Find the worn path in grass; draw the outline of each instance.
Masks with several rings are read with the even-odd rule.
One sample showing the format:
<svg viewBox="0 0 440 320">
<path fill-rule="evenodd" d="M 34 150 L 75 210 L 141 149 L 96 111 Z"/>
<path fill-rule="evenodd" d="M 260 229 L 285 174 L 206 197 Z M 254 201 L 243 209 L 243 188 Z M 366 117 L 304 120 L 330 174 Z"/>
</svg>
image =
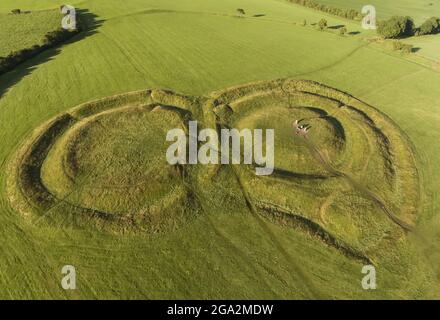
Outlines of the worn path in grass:
<svg viewBox="0 0 440 320">
<path fill-rule="evenodd" d="M 400 226 L 404 231 L 414 232 L 414 227 L 400 219 L 393 213 L 380 197 L 370 190 L 365 186 L 353 178 L 349 175 L 334 168 L 314 143 L 305 136 L 304 139 L 306 145 L 309 149 L 315 160 L 327 171 L 332 174 L 336 176 L 344 177 L 354 188 L 374 203 L 395 223 Z"/>
</svg>

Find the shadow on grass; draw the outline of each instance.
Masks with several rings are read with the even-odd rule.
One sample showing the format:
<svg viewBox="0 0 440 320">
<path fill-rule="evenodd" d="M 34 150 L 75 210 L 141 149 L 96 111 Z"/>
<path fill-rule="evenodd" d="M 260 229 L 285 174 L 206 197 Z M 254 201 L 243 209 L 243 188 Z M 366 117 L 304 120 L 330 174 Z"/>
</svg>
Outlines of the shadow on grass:
<svg viewBox="0 0 440 320">
<path fill-rule="evenodd" d="M 422 49 L 419 47 L 413 47 L 411 50 L 412 53 L 416 53 Z"/>
<path fill-rule="evenodd" d="M 344 25 L 336 25 L 332 26 L 329 26 L 328 29 L 330 29 L 337 30 L 342 28 L 346 26 Z"/>
<path fill-rule="evenodd" d="M 13 86 L 26 76 L 30 74 L 40 65 L 51 60 L 60 53 L 61 47 L 82 40 L 87 37 L 97 33 L 97 29 L 101 26 L 104 20 L 98 20 L 98 16 L 85 9 L 77 9 L 77 18 L 81 27 L 81 31 L 68 40 L 52 48 L 46 50 L 22 63 L 12 70 L 0 76 L 0 98 Z M 60 14 L 60 25 L 62 16 Z"/>
</svg>

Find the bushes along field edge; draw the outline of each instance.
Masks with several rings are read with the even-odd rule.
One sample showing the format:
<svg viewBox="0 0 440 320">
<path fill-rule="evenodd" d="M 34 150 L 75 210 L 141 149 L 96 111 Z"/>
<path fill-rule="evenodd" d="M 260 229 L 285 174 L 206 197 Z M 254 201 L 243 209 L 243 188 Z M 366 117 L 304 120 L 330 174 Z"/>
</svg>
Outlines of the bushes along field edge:
<svg viewBox="0 0 440 320">
<path fill-rule="evenodd" d="M 16 51 L 11 52 L 8 56 L 4 57 L 0 57 L 0 75 L 5 73 L 11 71 L 20 64 L 29 59 L 34 57 L 42 52 L 46 50 L 54 47 L 66 41 L 71 38 L 75 35 L 79 33 L 81 28 L 77 24 L 77 29 L 73 30 L 67 30 L 60 28 L 56 30 L 48 32 L 45 36 L 44 40 L 42 45 L 34 45 L 30 48 L 26 48 Z"/>
</svg>

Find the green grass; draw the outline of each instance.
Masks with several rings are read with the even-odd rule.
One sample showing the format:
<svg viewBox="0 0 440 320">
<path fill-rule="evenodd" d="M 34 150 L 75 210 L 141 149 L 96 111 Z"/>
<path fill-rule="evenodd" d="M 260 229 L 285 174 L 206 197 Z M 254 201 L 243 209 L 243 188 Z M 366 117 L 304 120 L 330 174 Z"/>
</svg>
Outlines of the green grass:
<svg viewBox="0 0 440 320">
<path fill-rule="evenodd" d="M 246 0 L 237 1 L 195 0 L 176 1 L 135 0 L 125 3 L 114 0 L 81 1 L 81 7 L 95 14 L 102 23 L 93 34 L 61 47 L 57 54 L 52 50 L 26 63 L 10 74 L 0 77 L 0 137 L 2 141 L 0 152 L 0 233 L 2 237 L 3 253 L 0 257 L 0 296 L 6 298 L 292 298 L 322 297 L 341 298 L 405 298 L 438 297 L 438 229 L 440 221 L 436 213 L 440 180 L 438 141 L 440 76 L 438 72 L 386 51 L 382 47 L 366 43 L 359 36 L 341 37 L 335 32 L 319 32 L 314 28 L 295 25 L 305 19 L 316 23 L 324 14 L 280 1 Z M 422 246 L 410 236 L 384 238 L 380 244 L 378 268 L 379 290 L 365 292 L 360 286 L 362 264 L 346 256 L 307 232 L 260 219 L 251 214 L 240 192 L 240 186 L 229 169 L 223 170 L 199 200 L 210 208 L 207 214 L 201 215 L 187 226 L 163 234 L 108 233 L 86 228 L 75 228 L 68 224 L 61 228 L 55 227 L 43 219 L 33 224 L 10 206 L 6 190 L 7 166 L 22 144 L 41 124 L 81 103 L 125 92 L 150 88 L 167 88 L 193 96 L 207 96 L 213 91 L 254 81 L 274 79 L 288 76 L 315 80 L 350 93 L 372 105 L 393 119 L 413 143 L 421 177 L 422 204 L 417 219 L 419 229 L 434 247 L 425 257 Z M 347 243 L 361 235 L 377 240 L 386 222 L 351 220 L 350 214 L 361 206 L 363 213 L 382 216 L 361 199 L 348 193 L 328 207 L 328 226 L 337 234 L 345 231 Z M 79 290 L 67 292 L 60 288 L 61 268 L 66 264 L 77 266 Z M 59 7 L 58 1 L 22 1 L 22 9 L 46 9 Z M 243 7 L 249 15 L 265 13 L 265 17 L 232 18 L 237 7 Z M 329 16 L 330 25 L 347 24 L 349 29 L 356 30 L 357 24 Z M 13 0 L 0 2 L 0 11 L 7 12 L 17 6 Z M 260 123 L 269 125 L 284 115 L 283 111 Z M 301 205 L 310 206 L 317 197 L 311 197 Z M 322 132 L 322 139 L 334 139 L 328 133 Z M 386 255 L 384 249 L 394 247 L 393 254 Z M 340 226 L 348 220 L 347 229 Z M 281 127 L 287 133 L 287 124 Z M 358 244 L 368 246 L 368 241 Z"/>
<path fill-rule="evenodd" d="M 427 19 L 440 14 L 435 12 L 440 12 L 440 1 L 425 1 L 419 2 L 411 0 L 399 1 L 398 5 L 393 1 L 371 1 L 367 3 L 376 7 L 378 19 L 387 19 L 394 15 L 411 16 L 415 21 L 416 25 L 420 25 Z M 438 47 L 439 45 L 439 36 L 423 36 L 421 37 L 412 37 L 403 41 L 406 43 L 412 44 L 417 50 L 417 56 L 420 56 L 432 61 L 437 65 L 440 59 Z M 317 2 L 337 7 L 343 8 L 360 10 L 366 3 L 359 0 L 341 1 L 343 0 L 318 0 Z"/>
<path fill-rule="evenodd" d="M 232 119 L 235 128 L 274 128 L 278 134 L 276 141 L 275 166 L 277 170 L 273 179 L 262 180 L 249 175 L 245 181 L 250 194 L 257 201 L 287 207 L 289 212 L 294 212 L 318 223 L 331 233 L 362 252 L 368 251 L 371 259 L 384 247 L 379 244 L 385 234 L 395 232 L 390 230 L 384 231 L 390 227 L 377 210 L 371 209 L 356 197 L 362 198 L 362 189 L 356 189 L 351 198 L 351 202 L 340 206 L 347 222 L 342 219 L 332 226 L 332 214 L 327 215 L 328 206 L 339 206 L 338 198 L 343 198 L 346 191 L 351 192 L 346 183 L 352 179 L 358 181 L 364 188 L 377 193 L 385 200 L 388 206 L 396 208 L 400 217 L 409 221 L 414 218 L 416 208 L 402 202 L 402 195 L 406 194 L 410 204 L 417 201 L 417 180 L 413 179 L 416 174 L 412 159 L 410 147 L 388 120 L 361 103 L 351 100 L 336 92 L 301 82 L 295 86 L 304 92 L 292 91 L 287 102 L 285 92 L 278 87 L 267 92 L 260 89 L 234 102 L 228 102 L 234 111 Z M 291 126 L 293 119 L 301 119 L 313 127 L 306 141 L 301 137 L 292 135 Z M 320 152 L 327 163 L 321 164 L 309 150 L 310 145 Z M 336 175 L 333 172 L 340 172 L 352 178 Z M 296 190 L 291 193 L 279 192 L 287 189 Z M 356 225 L 352 231 L 346 227 L 351 224 Z M 375 123 L 381 123 L 380 128 L 371 123 L 369 119 Z M 399 189 L 399 196 L 395 197 L 395 189 Z M 367 225 L 375 225 L 372 231 Z M 319 94 L 321 96 L 311 95 L 307 93 Z"/>
<path fill-rule="evenodd" d="M 414 46 L 414 48 L 418 48 L 417 54 L 419 54 L 432 60 L 437 62 L 440 61 L 440 51 L 438 48 L 440 41 L 440 35 L 431 35 L 427 36 L 413 37 L 409 39 L 406 39 L 402 42 L 408 43 Z"/>
<path fill-rule="evenodd" d="M 315 0 L 320 3 L 342 8 L 354 9 L 361 11 L 362 7 L 367 4 L 375 6 L 377 13 L 379 19 L 387 19 L 394 15 L 402 15 L 404 16 L 409 15 L 415 19 L 416 23 L 420 24 L 428 18 L 436 15 L 436 13 L 440 12 L 440 1 L 436 0 L 424 0 L 420 1 L 408 0 L 400 0 L 398 3 L 392 0 L 372 0 L 367 3 L 361 0 Z"/>
<path fill-rule="evenodd" d="M 397 5 L 395 1 L 384 1 L 370 1 L 368 4 L 374 5 L 376 7 L 378 19 L 387 19 L 395 15 L 409 16 L 413 18 L 417 26 L 421 25 L 426 19 L 440 15 L 440 1 L 418 1 L 408 0 L 400 1 Z M 417 51 L 416 55 L 428 59 L 428 65 L 431 61 L 437 67 L 440 60 L 440 50 L 438 50 L 439 42 L 439 36 L 435 35 L 431 36 L 412 37 L 403 41 L 406 43 L 412 44 Z M 352 8 L 360 11 L 365 3 L 359 0 L 341 1 L 343 0 L 317 0 L 321 3 L 338 7 L 351 9 Z"/>
<path fill-rule="evenodd" d="M 10 14 L 0 13 L 0 39 L 4 39 L 0 48 L 0 57 L 4 57 L 14 51 L 18 51 L 22 49 L 29 48 L 35 45 L 43 45 L 44 36 L 49 32 L 61 28 L 61 20 L 62 16 L 58 10 L 47 10 L 45 11 L 35 11 L 30 13 L 14 14 Z"/>
</svg>

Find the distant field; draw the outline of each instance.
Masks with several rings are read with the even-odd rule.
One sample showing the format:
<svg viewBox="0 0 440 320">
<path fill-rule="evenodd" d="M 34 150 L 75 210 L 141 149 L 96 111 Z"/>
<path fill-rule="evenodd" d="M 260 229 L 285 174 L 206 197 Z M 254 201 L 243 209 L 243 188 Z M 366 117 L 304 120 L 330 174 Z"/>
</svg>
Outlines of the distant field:
<svg viewBox="0 0 440 320">
<path fill-rule="evenodd" d="M 63 3 L 56 0 L 20 0 L 19 2 L 15 1 L 0 1 L 0 12 L 9 13 L 13 9 L 17 8 L 23 10 L 39 10 L 51 8 L 55 9 L 60 7 Z M 74 5 L 82 0 L 71 0 L 68 4 Z"/>
<path fill-rule="evenodd" d="M 407 15 L 413 18 L 418 26 L 428 18 L 435 16 L 440 17 L 440 0 L 424 0 L 422 1 L 406 0 L 395 1 L 391 0 L 373 0 L 367 3 L 373 5 L 376 7 L 377 13 L 379 19 L 387 19 L 394 15 Z M 414 37 L 404 40 L 405 43 L 412 44 L 416 49 L 418 55 L 440 62 L 440 36 L 424 36 L 422 37 Z M 317 0 L 317 2 L 343 8 L 351 8 L 359 10 L 366 4 L 363 0 Z"/>
<path fill-rule="evenodd" d="M 311 25 L 325 16 L 330 26 L 347 25 L 348 31 L 362 31 L 359 24 L 278 0 L 87 0 L 71 2 L 96 15 L 94 30 L 56 50 L 51 49 L 19 66 L 15 71 L 0 77 L 0 232 L 2 244 L 0 259 L 0 298 L 246 298 L 365 298 L 438 298 L 440 226 L 439 216 L 440 154 L 439 147 L 440 73 L 367 42 L 362 35 L 341 36 L 333 29 L 321 32 Z M 277 127 L 277 175 L 263 180 L 250 175 L 246 168 L 227 166 L 213 173 L 205 168 L 193 167 L 187 176 L 162 164 L 164 133 L 169 127 L 181 125 L 177 108 L 156 108 L 155 104 L 180 107 L 213 126 L 214 111 L 228 123 L 241 127 Z M 362 188 L 364 184 L 387 202 L 400 219 L 412 224 L 429 242 L 429 246 L 398 228 Z M 182 201 L 200 215 L 182 218 L 171 232 L 163 232 L 161 211 L 172 217 L 174 205 Z M 328 243 L 305 227 L 293 226 L 287 218 L 294 215 L 316 221 L 340 242 Z M 305 145 L 292 135 L 292 120 L 305 117 L 312 124 L 311 139 L 327 161 L 310 145 Z M 379 289 L 368 292 L 359 287 L 366 256 L 378 267 Z M 129 210 L 143 203 L 151 206 L 153 230 L 135 232 L 130 228 L 139 221 Z M 78 289 L 70 292 L 60 289 L 61 267 L 67 263 L 77 267 Z M 307 85 L 291 88 L 272 80 L 281 78 L 310 79 L 338 89 Z M 59 8 L 59 1 L 22 0 L 20 6 L 24 10 Z M 116 229 L 101 227 L 99 218 L 106 209 L 115 217 Z M 140 99 L 116 99 L 107 104 L 106 97 L 141 90 Z M 363 183 L 360 187 L 339 173 L 324 168 L 328 162 Z M 61 130 L 48 130 L 48 121 L 63 114 Z M 0 10 L 5 13 L 18 6 L 15 0 L 1 0 Z M 430 12 L 421 4 L 406 8 L 421 16 Z M 1 31 L 1 42 L 12 48 L 15 40 Z M 247 18 L 236 18 L 236 8 L 245 8 Z M 255 215 L 250 203 L 267 213 L 265 217 Z M 402 4 L 394 10 L 390 0 L 386 10 L 400 15 Z M 24 195 L 38 203 L 28 211 L 30 202 L 21 201 Z M 93 207 L 95 215 L 83 217 L 85 207 Z M 95 102 L 73 110 L 77 105 L 104 98 L 105 103 Z M 344 252 L 344 243 L 363 255 Z M 156 206 L 156 199 L 172 199 L 162 206 Z M 257 81 L 264 81 L 261 87 L 254 84 L 231 88 Z M 151 163 L 152 171 L 142 170 L 146 162 Z M 14 179 L 14 173 L 24 173 L 24 179 Z M 366 103 L 350 98 L 341 91 L 349 93 Z M 46 196 L 45 187 L 57 197 Z M 218 109 L 209 104 L 217 98 Z M 110 107 L 122 108 L 106 113 Z M 175 188 L 168 194 L 167 185 Z"/>
<path fill-rule="evenodd" d="M 440 0 L 372 0 L 367 2 L 363 0 L 316 0 L 316 2 L 343 8 L 351 8 L 360 11 L 363 6 L 369 4 L 376 7 L 377 13 L 379 19 L 386 19 L 394 15 L 408 15 L 414 18 L 417 23 L 420 23 L 430 17 L 440 15 Z"/>
<path fill-rule="evenodd" d="M 440 35 L 427 35 L 429 36 L 413 37 L 409 39 L 405 39 L 404 42 L 411 44 L 416 48 L 420 48 L 420 51 L 416 52 L 428 58 L 433 59 L 440 62 Z"/>
<path fill-rule="evenodd" d="M 26 48 L 30 48 L 34 45 L 42 45 L 45 34 L 61 27 L 61 20 L 62 16 L 58 10 L 47 10 L 43 11 L 34 11 L 30 13 L 12 14 L 0 13 L 0 39 L 2 39 L 0 50 L 0 56 L 6 56 L 11 52 Z"/>
</svg>

